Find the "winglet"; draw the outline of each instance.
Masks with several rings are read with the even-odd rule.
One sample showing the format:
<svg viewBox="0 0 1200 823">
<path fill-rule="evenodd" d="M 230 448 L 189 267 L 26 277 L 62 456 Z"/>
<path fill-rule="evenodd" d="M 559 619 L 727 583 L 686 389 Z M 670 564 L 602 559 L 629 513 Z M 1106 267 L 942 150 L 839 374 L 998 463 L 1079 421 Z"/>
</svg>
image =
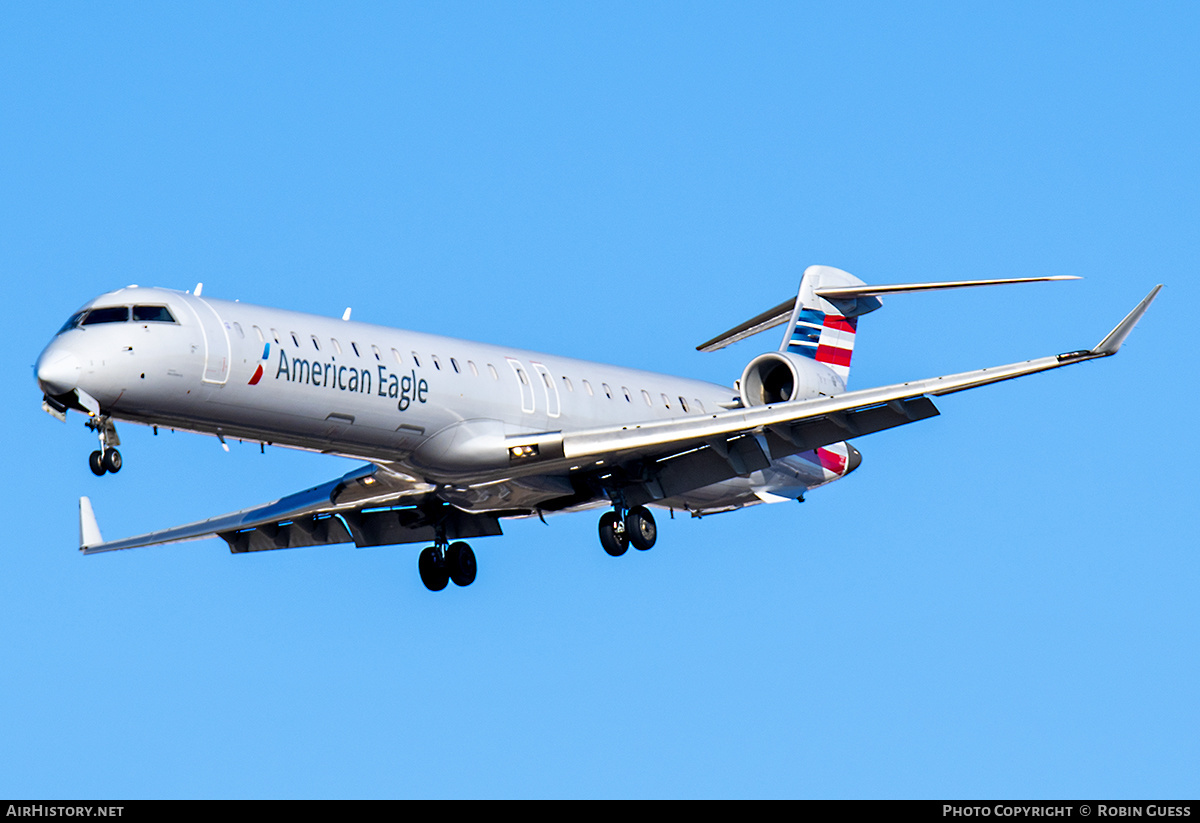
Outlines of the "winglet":
<svg viewBox="0 0 1200 823">
<path fill-rule="evenodd" d="M 1149 307 L 1163 286 L 1159 284 L 1098 344 L 1091 350 L 1092 354 L 1100 356 L 1108 356 L 1116 353 L 1126 338 Z"/>
<path fill-rule="evenodd" d="M 80 550 L 85 552 L 88 547 L 101 544 L 103 541 L 90 499 L 84 495 L 79 501 L 80 529 Z"/>
</svg>

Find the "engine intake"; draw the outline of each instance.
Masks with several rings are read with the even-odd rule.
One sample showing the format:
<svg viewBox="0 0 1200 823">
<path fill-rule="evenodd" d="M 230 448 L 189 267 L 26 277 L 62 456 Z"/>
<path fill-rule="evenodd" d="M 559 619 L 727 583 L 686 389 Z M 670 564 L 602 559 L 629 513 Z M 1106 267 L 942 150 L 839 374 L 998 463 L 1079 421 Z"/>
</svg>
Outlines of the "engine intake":
<svg viewBox="0 0 1200 823">
<path fill-rule="evenodd" d="M 832 375 L 816 374 L 818 363 L 788 352 L 771 352 L 757 356 L 746 367 L 740 380 L 740 395 L 744 406 L 758 406 L 809 398 L 824 390 L 832 394 L 835 388 L 830 380 Z"/>
</svg>

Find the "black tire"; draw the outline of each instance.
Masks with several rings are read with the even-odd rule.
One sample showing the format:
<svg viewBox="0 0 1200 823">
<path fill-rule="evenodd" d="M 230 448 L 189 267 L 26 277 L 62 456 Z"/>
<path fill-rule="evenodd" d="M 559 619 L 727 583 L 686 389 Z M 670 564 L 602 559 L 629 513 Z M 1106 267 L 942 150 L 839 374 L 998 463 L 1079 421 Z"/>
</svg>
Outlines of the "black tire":
<svg viewBox="0 0 1200 823">
<path fill-rule="evenodd" d="M 449 576 L 444 559 L 440 557 L 434 547 L 428 547 L 420 553 L 418 563 L 420 577 L 424 585 L 431 591 L 439 591 L 445 588 L 449 580 Z"/>
<path fill-rule="evenodd" d="M 97 476 L 102 476 L 108 471 L 103 461 L 103 455 L 101 451 L 97 450 L 92 453 L 89 458 L 89 466 L 92 472 Z"/>
<path fill-rule="evenodd" d="M 644 551 L 653 547 L 656 541 L 657 534 L 655 521 L 650 511 L 644 507 L 638 505 L 628 512 L 625 519 L 626 533 L 628 540 L 636 549 Z"/>
<path fill-rule="evenodd" d="M 114 448 L 108 448 L 104 450 L 102 458 L 102 466 L 109 472 L 114 474 L 120 471 L 122 464 L 122 459 L 120 453 Z"/>
<path fill-rule="evenodd" d="M 457 542 L 450 545 L 446 552 L 446 562 L 450 579 L 458 586 L 462 587 L 470 585 L 476 578 L 477 569 L 476 558 L 470 546 L 464 542 Z"/>
<path fill-rule="evenodd" d="M 623 524 L 615 511 L 610 511 L 601 516 L 599 523 L 599 535 L 601 544 L 607 553 L 614 557 L 623 555 L 627 550 L 629 542 L 627 534 L 620 528 Z"/>
</svg>

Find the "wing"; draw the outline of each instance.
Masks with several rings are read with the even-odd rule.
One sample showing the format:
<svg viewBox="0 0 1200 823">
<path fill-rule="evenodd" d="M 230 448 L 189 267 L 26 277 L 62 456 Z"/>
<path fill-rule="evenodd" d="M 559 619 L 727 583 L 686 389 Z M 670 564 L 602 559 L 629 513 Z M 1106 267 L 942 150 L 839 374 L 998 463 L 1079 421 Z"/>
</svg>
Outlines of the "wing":
<svg viewBox="0 0 1200 823">
<path fill-rule="evenodd" d="M 88 554 L 201 539 L 215 535 L 225 540 L 234 553 L 349 542 L 364 546 L 434 540 L 436 522 L 444 523 L 448 535 L 457 538 L 500 534 L 498 519 L 484 515 L 470 515 L 451 508 L 432 497 L 433 486 L 384 464 L 368 464 L 339 478 L 266 504 L 185 525 L 120 540 L 103 542 L 89 498 L 80 498 L 80 520 L 81 552 Z"/>
<path fill-rule="evenodd" d="M 591 463 L 597 470 L 624 473 L 624 477 L 610 476 L 609 485 L 624 486 L 623 494 L 630 505 L 661 499 L 767 467 L 772 460 L 937 415 L 932 398 L 1115 354 L 1158 293 L 1162 285 L 1157 286 L 1094 348 L 1006 365 L 824 397 L 625 426 L 507 438 L 506 445 L 514 462 L 575 468 Z"/>
</svg>

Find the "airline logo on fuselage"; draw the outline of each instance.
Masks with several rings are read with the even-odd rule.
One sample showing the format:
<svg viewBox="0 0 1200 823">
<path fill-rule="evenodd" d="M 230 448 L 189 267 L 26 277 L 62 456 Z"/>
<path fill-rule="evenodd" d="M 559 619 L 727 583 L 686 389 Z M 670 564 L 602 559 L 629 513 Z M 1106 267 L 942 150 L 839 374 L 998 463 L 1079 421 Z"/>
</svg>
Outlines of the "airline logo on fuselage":
<svg viewBox="0 0 1200 823">
<path fill-rule="evenodd" d="M 418 378 L 414 369 L 409 375 L 398 375 L 382 364 L 377 365 L 375 371 L 339 364 L 332 358 L 327 362 L 288 357 L 281 348 L 274 379 L 316 387 L 396 399 L 398 409 L 405 412 L 413 402 L 426 403 L 429 386 L 425 378 Z M 271 345 L 266 343 L 261 362 L 247 384 L 256 386 L 264 375 L 264 364 L 269 365 Z"/>
</svg>

